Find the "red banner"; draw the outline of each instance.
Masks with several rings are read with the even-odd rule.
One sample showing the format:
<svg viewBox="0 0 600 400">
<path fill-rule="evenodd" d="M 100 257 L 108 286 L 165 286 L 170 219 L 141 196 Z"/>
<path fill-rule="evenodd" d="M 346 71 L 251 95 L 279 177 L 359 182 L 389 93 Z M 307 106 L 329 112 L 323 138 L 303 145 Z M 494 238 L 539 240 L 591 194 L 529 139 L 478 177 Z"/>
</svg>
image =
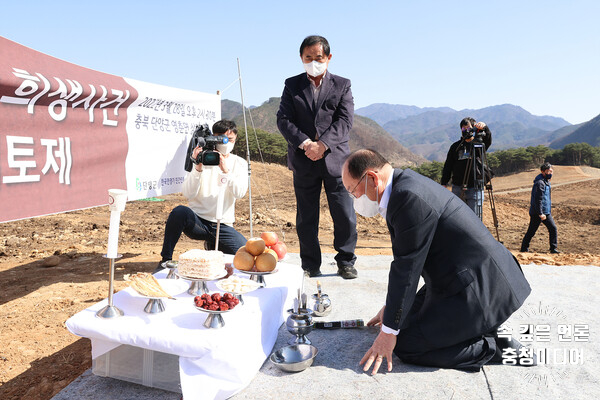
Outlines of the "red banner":
<svg viewBox="0 0 600 400">
<path fill-rule="evenodd" d="M 141 126 L 131 121 L 127 123 L 128 113 L 142 119 L 143 112 L 133 112 L 127 108 L 143 103 L 142 108 L 148 109 L 149 96 L 138 99 L 138 91 L 123 78 L 95 71 L 43 54 L 0 37 L 0 199 L 1 205 L 0 222 L 85 208 L 106 204 L 108 199 L 107 190 L 111 188 L 125 189 L 135 187 L 137 183 L 127 182 L 126 159 L 132 150 L 126 126 Z M 156 134 L 168 141 L 176 141 L 175 148 L 181 148 L 196 123 L 213 122 L 220 116 L 220 108 L 200 117 L 195 115 L 189 118 L 185 128 L 175 137 L 163 130 L 163 125 L 169 125 L 168 118 L 160 118 L 161 125 Z M 138 192 L 129 198 L 141 198 L 164 193 L 156 184 L 148 190 L 143 190 L 138 177 Z M 160 101 L 164 113 L 166 105 L 177 104 L 175 100 L 153 100 L 152 105 Z M 177 171 L 183 171 L 183 159 L 177 162 Z M 161 154 L 170 162 L 174 154 Z M 177 191 L 180 187 L 172 184 L 169 192 Z M 166 175 L 157 170 L 157 175 L 164 180 Z M 145 178 L 152 182 L 161 182 L 151 177 Z M 184 173 L 177 173 L 178 182 Z"/>
</svg>

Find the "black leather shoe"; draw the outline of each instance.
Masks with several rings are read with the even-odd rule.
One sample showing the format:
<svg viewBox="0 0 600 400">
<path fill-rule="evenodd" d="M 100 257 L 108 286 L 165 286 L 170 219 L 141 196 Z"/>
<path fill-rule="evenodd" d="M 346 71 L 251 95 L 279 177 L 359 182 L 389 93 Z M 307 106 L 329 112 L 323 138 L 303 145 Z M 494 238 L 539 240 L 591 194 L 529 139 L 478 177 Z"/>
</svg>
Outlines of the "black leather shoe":
<svg viewBox="0 0 600 400">
<path fill-rule="evenodd" d="M 508 338 L 495 336 L 494 338 L 496 342 L 496 352 L 490 362 L 506 365 L 529 366 L 537 366 L 537 355 L 532 351 L 534 350 L 523 345 L 513 337 L 509 340 Z M 508 348 L 514 349 L 506 354 L 503 350 Z M 528 351 L 519 350 L 522 348 L 528 349 Z M 507 354 L 513 354 L 516 356 L 512 357 Z"/>
<path fill-rule="evenodd" d="M 322 276 L 322 271 L 321 273 L 320 269 L 316 269 L 318 270 L 314 270 L 308 271 L 309 278 L 310 277 L 317 277 Z"/>
<path fill-rule="evenodd" d="M 347 279 L 353 279 L 357 278 L 357 271 L 354 267 L 350 265 L 345 265 L 347 266 L 340 266 L 339 265 L 337 274 L 341 276 L 342 278 Z"/>
<path fill-rule="evenodd" d="M 315 269 L 309 269 L 302 267 L 302 268 L 304 272 L 305 276 L 314 277 L 318 277 L 322 275 L 322 273 L 319 268 Z"/>
<path fill-rule="evenodd" d="M 520 252 L 529 252 L 529 249 L 527 248 L 522 247 L 520 250 Z"/>
<path fill-rule="evenodd" d="M 562 253 L 558 250 L 556 249 L 552 249 L 551 248 L 550 253 L 555 254 L 560 254 Z"/>
</svg>

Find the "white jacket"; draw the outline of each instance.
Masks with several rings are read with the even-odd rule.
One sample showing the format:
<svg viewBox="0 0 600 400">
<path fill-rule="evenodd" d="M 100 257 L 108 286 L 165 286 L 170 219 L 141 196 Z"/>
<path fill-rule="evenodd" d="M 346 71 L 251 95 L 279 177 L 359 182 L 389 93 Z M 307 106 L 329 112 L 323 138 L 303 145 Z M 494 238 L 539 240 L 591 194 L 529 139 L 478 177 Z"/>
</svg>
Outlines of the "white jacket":
<svg viewBox="0 0 600 400">
<path fill-rule="evenodd" d="M 221 223 L 232 225 L 235 220 L 235 201 L 245 196 L 248 188 L 248 166 L 246 161 L 240 157 L 230 153 L 225 162 L 228 170 L 228 174 L 223 174 L 219 166 L 203 166 L 202 172 L 197 171 L 194 167 L 186 176 L 183 183 L 182 192 L 189 202 L 189 206 L 199 217 L 213 222 L 217 222 L 216 218 L 217 202 L 219 190 L 219 179 L 222 175 L 227 177 L 227 185 L 225 189 L 223 203 L 223 211 Z"/>
</svg>

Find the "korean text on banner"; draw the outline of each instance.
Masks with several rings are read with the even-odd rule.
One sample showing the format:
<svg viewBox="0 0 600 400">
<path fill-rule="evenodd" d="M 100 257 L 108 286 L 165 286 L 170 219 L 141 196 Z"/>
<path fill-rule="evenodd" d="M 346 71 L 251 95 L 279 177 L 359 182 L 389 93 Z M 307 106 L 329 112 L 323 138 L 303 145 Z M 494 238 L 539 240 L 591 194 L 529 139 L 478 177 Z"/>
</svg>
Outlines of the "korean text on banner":
<svg viewBox="0 0 600 400">
<path fill-rule="evenodd" d="M 188 141 L 196 126 L 206 123 L 210 125 L 220 118 L 220 96 L 173 88 L 124 78 L 88 69 L 41 53 L 0 37 L 0 200 L 3 205 L 0 209 L 0 222 L 87 208 L 106 204 L 106 190 L 115 187 L 127 187 L 129 201 L 133 200 L 179 192 L 185 173 L 183 166 Z"/>
</svg>

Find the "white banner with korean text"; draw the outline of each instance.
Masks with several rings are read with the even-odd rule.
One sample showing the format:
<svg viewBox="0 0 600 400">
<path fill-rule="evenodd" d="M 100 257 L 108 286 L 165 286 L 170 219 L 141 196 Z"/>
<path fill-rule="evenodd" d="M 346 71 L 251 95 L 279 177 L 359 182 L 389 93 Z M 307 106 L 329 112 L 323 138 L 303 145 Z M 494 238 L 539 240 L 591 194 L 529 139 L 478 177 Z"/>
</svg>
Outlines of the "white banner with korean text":
<svg viewBox="0 0 600 400">
<path fill-rule="evenodd" d="M 108 202 L 108 188 L 128 189 L 128 200 L 133 200 L 179 192 L 185 175 L 184 164 L 186 148 L 192 133 L 198 125 L 206 124 L 210 126 L 220 118 L 220 96 L 163 86 L 124 78 L 88 69 L 41 53 L 0 37 L 0 202 L 0 222 L 8 221 L 104 205 Z"/>
</svg>

